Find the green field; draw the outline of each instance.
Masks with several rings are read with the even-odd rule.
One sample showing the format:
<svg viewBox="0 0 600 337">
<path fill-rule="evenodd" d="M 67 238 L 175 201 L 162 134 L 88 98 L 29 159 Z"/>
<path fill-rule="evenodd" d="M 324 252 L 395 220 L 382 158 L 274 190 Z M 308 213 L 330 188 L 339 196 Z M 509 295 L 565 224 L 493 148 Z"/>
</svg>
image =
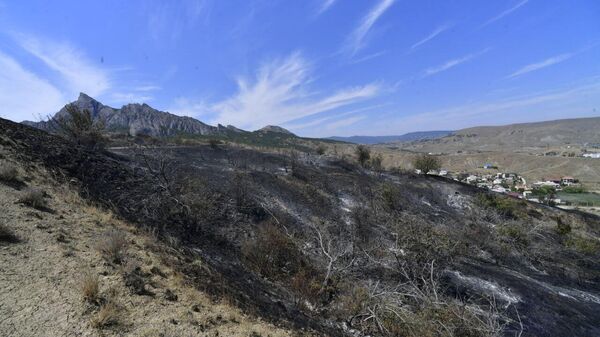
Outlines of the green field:
<svg viewBox="0 0 600 337">
<path fill-rule="evenodd" d="M 566 202 L 570 203 L 574 205 L 585 206 L 600 206 L 600 194 L 592 193 L 568 193 L 560 192 L 556 194 L 560 199 Z"/>
</svg>

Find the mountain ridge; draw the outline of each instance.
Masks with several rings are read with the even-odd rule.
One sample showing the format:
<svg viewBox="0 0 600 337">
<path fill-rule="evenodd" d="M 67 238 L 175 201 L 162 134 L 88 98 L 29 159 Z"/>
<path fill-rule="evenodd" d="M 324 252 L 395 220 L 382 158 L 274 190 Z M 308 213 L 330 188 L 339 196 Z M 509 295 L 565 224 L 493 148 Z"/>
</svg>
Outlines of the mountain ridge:
<svg viewBox="0 0 600 337">
<path fill-rule="evenodd" d="M 82 92 L 77 100 L 66 105 L 49 119 L 68 117 L 67 106 L 72 104 L 83 110 L 89 110 L 95 120 L 103 120 L 108 131 L 119 132 L 125 132 L 131 135 L 143 134 L 155 137 L 169 137 L 183 134 L 207 136 L 222 136 L 230 133 L 241 134 L 250 132 L 231 125 L 226 126 L 219 124 L 215 126 L 209 125 L 192 117 L 180 116 L 153 108 L 145 103 L 129 103 L 118 109 L 103 104 L 97 100 Z M 35 127 L 49 132 L 52 127 L 52 123 L 48 121 L 35 122 L 31 121 L 23 121 L 22 124 Z M 287 130 L 278 126 L 270 125 L 256 131 L 265 132 L 285 133 L 292 136 L 296 136 Z"/>
</svg>

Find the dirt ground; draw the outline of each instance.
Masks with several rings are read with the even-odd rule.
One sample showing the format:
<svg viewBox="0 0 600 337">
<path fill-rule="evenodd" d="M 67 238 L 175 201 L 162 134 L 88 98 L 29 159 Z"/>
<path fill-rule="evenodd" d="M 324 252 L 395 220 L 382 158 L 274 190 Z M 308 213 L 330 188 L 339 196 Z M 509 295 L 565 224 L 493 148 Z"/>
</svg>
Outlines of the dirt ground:
<svg viewBox="0 0 600 337">
<path fill-rule="evenodd" d="M 0 242 L 0 337 L 29 336 L 274 336 L 291 336 L 288 332 L 245 314 L 227 303 L 212 300 L 206 295 L 189 286 L 184 277 L 167 266 L 161 256 L 168 247 L 161 246 L 150 234 L 144 233 L 117 219 L 109 212 L 86 204 L 69 185 L 58 186 L 42 169 L 19 167 L 21 177 L 27 186 L 10 186 L 0 181 L 0 223 L 16 234 L 18 243 Z M 116 309 L 113 319 L 104 326 L 97 327 L 103 305 L 83 300 L 82 283 L 86 274 L 98 277 L 100 298 L 109 299 Z M 99 251 L 98 246 L 108 233 L 115 230 L 122 234 L 128 244 L 124 262 L 119 265 L 107 262 Z M 147 275 L 146 289 L 150 295 L 136 295 L 126 286 L 123 275 L 132 266 L 139 266 L 142 274 Z M 49 209 L 41 210 L 17 203 L 29 186 L 42 189 L 46 194 Z M 3 158 L 0 162 L 16 165 Z"/>
</svg>

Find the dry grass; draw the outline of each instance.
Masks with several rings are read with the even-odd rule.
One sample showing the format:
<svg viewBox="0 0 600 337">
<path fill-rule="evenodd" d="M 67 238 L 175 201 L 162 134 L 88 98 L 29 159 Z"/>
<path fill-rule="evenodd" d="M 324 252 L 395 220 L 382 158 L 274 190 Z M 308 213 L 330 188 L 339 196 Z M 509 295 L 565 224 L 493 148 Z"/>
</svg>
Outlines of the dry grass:
<svg viewBox="0 0 600 337">
<path fill-rule="evenodd" d="M 0 224 L 0 242 L 13 243 L 15 243 L 19 241 L 19 239 L 9 227 L 1 223 Z"/>
<path fill-rule="evenodd" d="M 48 207 L 48 204 L 45 198 L 45 194 L 42 190 L 35 188 L 30 188 L 25 191 L 21 198 L 19 198 L 18 202 L 37 209 L 43 209 Z"/>
<path fill-rule="evenodd" d="M 124 260 L 129 244 L 123 232 L 118 230 L 112 230 L 105 234 L 105 235 L 100 241 L 98 245 L 98 250 L 108 262 L 117 264 L 121 264 Z"/>
<path fill-rule="evenodd" d="M 93 303 L 99 303 L 99 291 L 100 285 L 99 280 L 97 275 L 90 271 L 83 274 L 81 282 L 81 288 L 83 299 L 88 302 Z"/>
<path fill-rule="evenodd" d="M 91 321 L 92 326 L 99 329 L 120 324 L 120 319 L 122 311 L 121 307 L 112 300 L 109 300 L 101 306 L 99 311 L 94 316 Z"/>
<path fill-rule="evenodd" d="M 19 173 L 18 169 L 14 166 L 6 163 L 2 163 L 1 165 L 0 163 L 0 181 L 9 182 L 16 182 L 20 181 L 19 177 Z"/>
</svg>

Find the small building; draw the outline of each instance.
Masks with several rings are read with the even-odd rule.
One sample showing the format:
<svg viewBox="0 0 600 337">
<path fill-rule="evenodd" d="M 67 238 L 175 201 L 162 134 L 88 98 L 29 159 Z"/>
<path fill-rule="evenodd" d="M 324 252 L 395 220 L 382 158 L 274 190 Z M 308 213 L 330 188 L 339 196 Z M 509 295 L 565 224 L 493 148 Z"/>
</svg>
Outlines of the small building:
<svg viewBox="0 0 600 337">
<path fill-rule="evenodd" d="M 507 191 L 507 189 L 499 185 L 495 185 L 491 190 L 495 192 L 502 193 L 506 193 Z"/>
<path fill-rule="evenodd" d="M 569 176 L 565 176 L 561 178 L 561 184 L 569 186 L 576 183 L 576 179 L 573 177 Z"/>
<path fill-rule="evenodd" d="M 493 164 L 489 163 L 485 163 L 483 166 L 484 169 L 491 169 L 495 168 Z"/>
</svg>

